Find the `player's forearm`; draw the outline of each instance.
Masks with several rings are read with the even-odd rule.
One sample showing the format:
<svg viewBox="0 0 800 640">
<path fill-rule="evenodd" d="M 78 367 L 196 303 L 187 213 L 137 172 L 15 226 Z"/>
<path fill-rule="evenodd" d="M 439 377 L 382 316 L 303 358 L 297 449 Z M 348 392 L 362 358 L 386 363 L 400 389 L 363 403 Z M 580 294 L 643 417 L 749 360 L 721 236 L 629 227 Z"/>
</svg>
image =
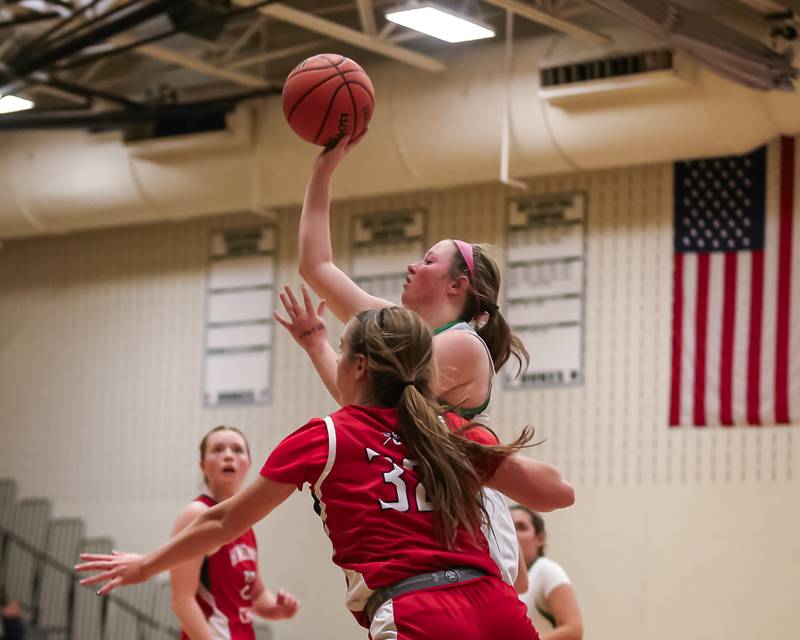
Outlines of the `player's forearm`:
<svg viewBox="0 0 800 640">
<path fill-rule="evenodd" d="M 177 534 L 166 544 L 156 551 L 149 554 L 142 559 L 142 570 L 148 578 L 170 569 L 189 560 L 206 554 L 233 539 L 245 529 L 235 530 L 225 522 L 225 504 L 223 503 L 206 511 L 196 518 L 192 523 Z"/>
<path fill-rule="evenodd" d="M 321 171 L 315 171 L 312 175 L 306 190 L 299 226 L 299 269 L 302 276 L 315 288 L 315 272 L 317 267 L 333 261 L 330 231 L 331 176 L 327 172 Z"/>
<path fill-rule="evenodd" d="M 215 640 L 212 630 L 199 606 L 194 598 L 181 598 L 173 599 L 172 606 L 173 611 L 178 619 L 182 630 L 189 636 L 190 640 Z"/>
<path fill-rule="evenodd" d="M 573 487 L 554 466 L 528 458 L 520 454 L 515 454 L 507 457 L 502 461 L 494 475 L 486 485 L 496 489 L 513 500 L 536 511 L 551 511 L 555 509 L 568 507 L 574 503 L 575 497 Z"/>
<path fill-rule="evenodd" d="M 340 404 L 336 382 L 336 353 L 330 345 L 326 342 L 306 351 L 314 367 L 329 392 L 336 402 Z"/>
</svg>

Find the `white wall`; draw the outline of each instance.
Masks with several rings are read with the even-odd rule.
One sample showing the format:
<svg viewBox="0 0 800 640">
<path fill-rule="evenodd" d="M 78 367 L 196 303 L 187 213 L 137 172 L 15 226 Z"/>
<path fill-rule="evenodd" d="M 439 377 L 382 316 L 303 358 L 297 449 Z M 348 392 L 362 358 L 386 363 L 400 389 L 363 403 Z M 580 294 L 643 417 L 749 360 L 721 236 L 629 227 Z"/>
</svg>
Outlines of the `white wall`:
<svg viewBox="0 0 800 640">
<path fill-rule="evenodd" d="M 590 640 L 792 638 L 800 624 L 796 584 L 800 560 L 800 438 L 795 427 L 671 430 L 666 427 L 670 352 L 672 167 L 665 164 L 532 179 L 532 193 L 584 189 L 589 197 L 586 321 L 586 385 L 570 390 L 495 392 L 494 410 L 496 429 L 508 439 L 522 423 L 531 422 L 546 441 L 532 453 L 559 466 L 577 487 L 577 503 L 572 509 L 546 517 L 551 534 L 549 554 L 563 563 L 575 581 Z M 206 249 L 210 230 L 256 221 L 247 215 L 5 242 L 0 254 L 0 404 L 2 411 L 0 474 L 17 478 L 23 494 L 53 497 L 57 514 L 84 516 L 91 535 L 111 534 L 122 548 L 143 551 L 164 540 L 177 509 L 197 492 L 196 446 L 202 433 L 218 423 L 236 424 L 250 436 L 256 467 L 286 432 L 333 407 L 300 350 L 282 333 L 275 344 L 276 399 L 269 407 L 203 409 L 201 399 Z M 343 607 L 343 580 L 329 562 L 330 549 L 306 494 L 296 496 L 258 528 L 263 570 L 269 585 L 289 587 L 304 603 L 298 619 L 275 624 L 278 639 L 364 638 Z M 429 241 L 451 236 L 503 245 L 505 187 L 486 185 L 338 203 L 334 228 L 337 258 L 347 267 L 347 219 L 350 214 L 422 205 L 429 209 Z M 280 212 L 280 281 L 295 281 L 296 210 Z"/>
</svg>

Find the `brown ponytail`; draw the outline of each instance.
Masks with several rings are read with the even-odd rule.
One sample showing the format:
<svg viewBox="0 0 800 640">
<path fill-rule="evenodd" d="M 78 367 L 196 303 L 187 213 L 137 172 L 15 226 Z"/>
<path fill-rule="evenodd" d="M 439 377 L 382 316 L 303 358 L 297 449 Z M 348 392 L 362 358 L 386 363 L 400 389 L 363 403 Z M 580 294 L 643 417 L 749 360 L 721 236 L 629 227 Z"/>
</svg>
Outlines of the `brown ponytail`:
<svg viewBox="0 0 800 640">
<path fill-rule="evenodd" d="M 495 262 L 481 245 L 471 245 L 473 250 L 474 270 L 474 278 L 471 277 L 465 261 L 458 249 L 454 253 L 450 276 L 454 278 L 465 274 L 470 284 L 470 290 L 460 316 L 461 320 L 468 322 L 484 314 L 488 315 L 487 321 L 476 329 L 478 334 L 487 345 L 493 361 L 495 370 L 499 371 L 512 355 L 517 361 L 518 366 L 516 376 L 526 369 L 529 363 L 530 357 L 521 340 L 513 334 L 497 305 L 501 284 L 500 272 Z"/>
<path fill-rule="evenodd" d="M 483 446 L 452 432 L 445 424 L 441 407 L 433 398 L 431 388 L 432 366 L 432 336 L 426 324 L 412 311 L 391 306 L 379 311 L 371 310 L 360 313 L 353 329 L 348 335 L 348 344 L 352 353 L 366 356 L 375 399 L 380 406 L 397 407 L 400 436 L 412 460 L 419 464 L 420 474 L 428 499 L 433 505 L 434 522 L 440 541 L 450 547 L 454 545 L 459 528 L 465 528 L 474 538 L 479 530 L 484 517 L 488 518 L 482 503 L 476 499 L 486 475 L 492 473 L 501 460 L 526 445 L 534 435 L 528 426 L 512 445 Z M 473 427 L 468 425 L 462 431 Z"/>
</svg>

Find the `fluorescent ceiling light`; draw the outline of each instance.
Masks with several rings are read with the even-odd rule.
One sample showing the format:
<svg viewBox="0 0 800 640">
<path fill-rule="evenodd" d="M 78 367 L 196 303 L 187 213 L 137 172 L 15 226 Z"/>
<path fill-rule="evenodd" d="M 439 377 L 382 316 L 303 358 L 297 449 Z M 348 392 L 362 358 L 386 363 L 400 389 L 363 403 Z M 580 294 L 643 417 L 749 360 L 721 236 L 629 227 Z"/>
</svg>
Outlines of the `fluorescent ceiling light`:
<svg viewBox="0 0 800 640">
<path fill-rule="evenodd" d="M 8 113 L 30 109 L 34 106 L 34 102 L 12 95 L 7 95 L 0 98 L 0 114 Z"/>
<path fill-rule="evenodd" d="M 494 37 L 495 33 L 493 29 L 473 19 L 458 14 L 429 2 L 392 9 L 385 14 L 386 19 L 392 22 L 451 43 L 469 41 Z"/>
</svg>

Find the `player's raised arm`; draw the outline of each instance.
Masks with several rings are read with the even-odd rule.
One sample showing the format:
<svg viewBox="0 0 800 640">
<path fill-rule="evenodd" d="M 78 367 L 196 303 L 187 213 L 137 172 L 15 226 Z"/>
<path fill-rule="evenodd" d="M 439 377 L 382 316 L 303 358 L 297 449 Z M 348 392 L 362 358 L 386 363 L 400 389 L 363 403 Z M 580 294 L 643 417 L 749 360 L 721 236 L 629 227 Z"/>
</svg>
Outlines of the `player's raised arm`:
<svg viewBox="0 0 800 640">
<path fill-rule="evenodd" d="M 333 312 L 343 323 L 364 309 L 375 309 L 392 305 L 389 301 L 370 295 L 362 289 L 345 273 L 334 264 L 333 260 L 330 230 L 330 208 L 332 175 L 346 153 L 350 138 L 346 135 L 332 150 L 323 152 L 316 160 L 305 194 L 299 227 L 299 272 L 318 295 L 325 300 Z"/>
<path fill-rule="evenodd" d="M 287 285 L 279 296 L 286 313 L 286 318 L 277 312 L 273 313 L 276 321 L 287 329 L 297 343 L 305 350 L 316 370 L 332 397 L 341 404 L 336 383 L 336 353 L 329 343 L 326 324 L 323 316 L 326 300 L 321 300 L 315 309 L 307 288 L 301 284 L 303 304 L 299 303 L 291 288 Z"/>
</svg>

